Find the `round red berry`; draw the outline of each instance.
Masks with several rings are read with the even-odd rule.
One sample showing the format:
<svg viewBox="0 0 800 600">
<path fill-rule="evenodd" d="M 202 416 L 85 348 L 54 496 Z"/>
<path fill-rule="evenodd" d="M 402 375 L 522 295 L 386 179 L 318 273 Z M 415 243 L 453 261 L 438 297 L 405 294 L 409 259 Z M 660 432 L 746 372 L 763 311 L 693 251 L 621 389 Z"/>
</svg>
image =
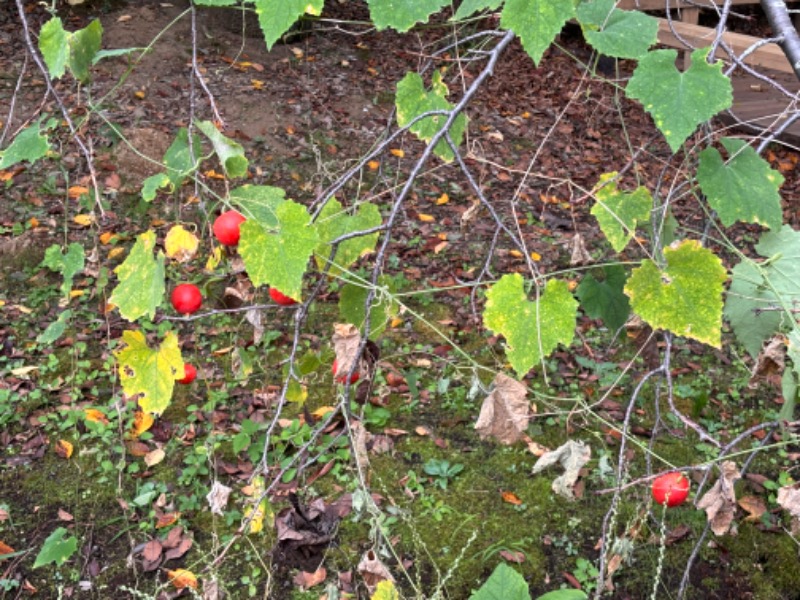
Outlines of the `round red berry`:
<svg viewBox="0 0 800 600">
<path fill-rule="evenodd" d="M 240 225 L 247 219 L 236 211 L 231 210 L 224 212 L 218 216 L 213 225 L 213 232 L 218 241 L 225 246 L 234 246 L 238 244 L 240 237 Z"/>
<path fill-rule="evenodd" d="M 182 284 L 175 287 L 171 295 L 171 301 L 174 308 L 178 313 L 188 315 L 197 311 L 200 307 L 202 303 L 202 295 L 199 289 L 194 284 Z"/>
<path fill-rule="evenodd" d="M 659 476 L 653 481 L 652 490 L 652 496 L 656 503 L 670 507 L 678 506 L 684 502 L 688 497 L 690 486 L 690 481 L 681 473 L 677 472 L 673 472 Z"/>
</svg>

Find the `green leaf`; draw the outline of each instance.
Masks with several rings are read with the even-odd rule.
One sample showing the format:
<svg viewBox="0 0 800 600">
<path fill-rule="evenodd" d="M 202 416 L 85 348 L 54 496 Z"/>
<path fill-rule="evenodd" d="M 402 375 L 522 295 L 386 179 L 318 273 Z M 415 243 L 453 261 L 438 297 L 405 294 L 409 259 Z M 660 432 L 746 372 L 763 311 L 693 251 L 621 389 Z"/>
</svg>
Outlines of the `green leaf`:
<svg viewBox="0 0 800 600">
<path fill-rule="evenodd" d="M 133 321 L 146 314 L 151 320 L 154 316 L 156 308 L 160 305 L 165 293 L 165 256 L 160 250 L 156 257 L 152 256 L 156 241 L 156 234 L 151 230 L 138 236 L 136 243 L 123 263 L 115 269 L 119 282 L 108 301 L 119 307 L 120 313 L 126 320 Z"/>
<path fill-rule="evenodd" d="M 490 10 L 488 11 L 495 10 L 502 4 L 503 0 L 463 0 L 451 20 L 454 21 L 462 20 L 479 11 Z"/>
<path fill-rule="evenodd" d="M 400 600 L 400 596 L 394 584 L 391 580 L 385 579 L 378 583 L 372 596 L 371 596 L 370 600 Z"/>
<path fill-rule="evenodd" d="M 73 536 L 67 537 L 68 532 L 66 528 L 59 527 L 52 532 L 45 541 L 35 560 L 33 567 L 35 569 L 53 562 L 57 567 L 62 565 L 74 554 L 77 549 L 77 538 Z"/>
<path fill-rule="evenodd" d="M 485 326 L 494 332 L 503 335 L 507 341 L 507 354 L 512 366 L 519 377 L 523 377 L 531 368 L 554 350 L 560 344 L 568 346 L 573 339 L 577 313 L 577 302 L 570 292 L 566 282 L 553 279 L 548 281 L 539 300 L 535 302 L 528 301 L 525 294 L 521 274 L 505 275 L 486 292 L 487 301 L 483 317 Z"/>
<path fill-rule="evenodd" d="M 664 255 L 667 265 L 662 271 L 653 260 L 645 260 L 640 268 L 634 269 L 625 288 L 625 293 L 630 297 L 632 309 L 654 328 L 665 329 L 678 335 L 691 338 L 719 348 L 721 341 L 723 283 L 726 279 L 726 272 L 718 257 L 695 240 L 684 240 L 664 249 Z"/>
<path fill-rule="evenodd" d="M 501 17 L 501 27 L 512 30 L 520 39 L 524 49 L 537 66 L 545 52 L 567 21 L 575 16 L 575 4 L 573 0 L 506 0 Z"/>
<path fill-rule="evenodd" d="M 590 272 L 583 278 L 576 292 L 585 313 L 594 319 L 602 319 L 611 331 L 615 331 L 624 325 L 630 313 L 630 306 L 628 298 L 623 292 L 626 279 L 625 269 L 620 265 L 610 265 L 603 268 L 604 278 L 599 281 Z"/>
<path fill-rule="evenodd" d="M 427 22 L 431 14 L 440 10 L 443 6 L 450 5 L 451 0 L 366 0 L 369 6 L 371 19 L 374 25 L 379 29 L 392 28 L 399 32 L 405 32 L 412 28 L 417 22 Z"/>
<path fill-rule="evenodd" d="M 248 184 L 231 190 L 229 200 L 245 217 L 259 221 L 264 227 L 276 227 L 278 223 L 275 210 L 285 201 L 285 191 L 280 188 L 269 186 Z"/>
<path fill-rule="evenodd" d="M 727 295 L 724 312 L 725 318 L 730 322 L 736 336 L 751 356 L 757 357 L 764 341 L 780 331 L 788 331 L 794 327 L 794 320 L 781 310 L 776 310 L 785 306 L 790 308 L 800 301 L 800 233 L 787 225 L 777 231 L 764 233 L 756 247 L 757 254 L 768 259 L 758 265 L 749 260 L 745 260 L 735 266 L 732 272 L 732 281 Z"/>
<path fill-rule="evenodd" d="M 603 186 L 596 194 L 597 201 L 591 209 L 591 213 L 598 221 L 602 230 L 616 252 L 621 252 L 633 237 L 637 224 L 648 222 L 652 205 L 652 198 L 648 190 L 641 186 L 631 193 L 619 191 L 613 179 L 617 176 L 616 172 L 601 174 L 599 184 Z"/>
<path fill-rule="evenodd" d="M 351 216 L 342 207 L 341 203 L 335 199 L 330 199 L 322 209 L 316 221 L 320 242 L 315 250 L 315 259 L 320 270 L 326 265 L 331 249 L 330 243 L 337 238 L 346 234 L 377 227 L 383 222 L 378 207 L 370 203 L 363 203 L 359 205 L 357 211 Z M 361 256 L 373 252 L 380 234 L 374 233 L 367 235 L 349 239 L 340 243 L 333 263 L 328 273 L 335 276 L 349 267 Z"/>
<path fill-rule="evenodd" d="M 102 60 L 108 58 L 116 58 L 126 56 L 138 52 L 144 52 L 148 49 L 144 47 L 131 47 L 129 48 L 124 48 L 101 50 L 96 53 L 92 61 L 92 65 L 95 65 Z"/>
<path fill-rule="evenodd" d="M 180 128 L 175 139 L 166 152 L 164 156 L 163 161 L 167 169 L 166 173 L 175 190 L 181 186 L 188 175 L 194 172 L 200 159 L 201 153 L 201 141 L 198 135 L 193 136 L 193 146 L 191 152 L 189 146 L 189 141 L 188 130 L 185 128 Z"/>
<path fill-rule="evenodd" d="M 38 335 L 36 339 L 39 344 L 49 345 L 53 343 L 63 335 L 72 316 L 72 311 L 68 308 L 60 313 L 57 320 L 49 324 L 45 331 Z"/>
<path fill-rule="evenodd" d="M 778 190 L 785 178 L 777 171 L 771 169 L 768 162 L 762 158 L 743 140 L 731 138 L 723 138 L 721 142 L 730 157 L 729 161 L 724 161 L 719 151 L 714 148 L 707 148 L 700 153 L 697 174 L 697 180 L 711 207 L 716 210 L 722 222 L 727 228 L 738 221 L 765 225 L 771 229 L 780 229 L 783 217 L 780 197 Z"/>
<path fill-rule="evenodd" d="M 232 6 L 236 4 L 239 0 L 194 0 L 195 5 L 221 7 L 228 6 Z"/>
<path fill-rule="evenodd" d="M 251 436 L 243 431 L 235 435 L 232 440 L 232 447 L 234 454 L 238 454 L 242 451 L 247 449 L 251 443 Z"/>
<path fill-rule="evenodd" d="M 782 394 L 784 399 L 784 403 L 779 414 L 779 420 L 786 421 L 793 421 L 798 398 L 798 382 L 800 379 L 800 331 L 796 328 L 788 334 L 787 347 L 787 355 L 791 360 L 791 367 L 787 366 L 784 371 L 782 379 Z"/>
<path fill-rule="evenodd" d="M 369 337 L 374 339 L 384 331 L 393 317 L 397 315 L 399 307 L 392 297 L 396 290 L 394 280 L 387 276 L 380 276 L 377 284 L 386 292 L 378 291 L 371 306 L 370 331 Z M 366 299 L 369 291 L 365 284 L 348 283 L 341 288 L 339 295 L 339 311 L 342 322 L 351 323 L 357 326 L 362 332 L 366 315 L 365 308 Z"/>
<path fill-rule="evenodd" d="M 563 589 L 561 590 L 554 590 L 538 597 L 536 600 L 587 600 L 588 598 L 587 594 L 581 590 L 569 589 Z"/>
<path fill-rule="evenodd" d="M 324 5 L 324 0 L 255 0 L 255 8 L 268 50 L 287 32 L 302 15 L 307 14 L 319 16 Z"/>
<path fill-rule="evenodd" d="M 69 57 L 69 34 L 63 28 L 62 20 L 58 17 L 53 17 L 43 25 L 40 32 L 38 45 L 52 79 L 58 79 L 64 75 Z"/>
<path fill-rule="evenodd" d="M 476 591 L 470 596 L 470 600 L 530 600 L 530 595 L 528 589 L 528 585 L 523 576 L 505 563 L 502 562 L 497 565 L 492 573 L 485 583 Z"/>
<path fill-rule="evenodd" d="M 415 118 L 427 112 L 435 110 L 452 110 L 453 106 L 446 99 L 448 88 L 442 81 L 441 72 L 435 71 L 432 78 L 432 87 L 429 92 L 425 90 L 421 75 L 409 71 L 397 85 L 396 101 L 398 126 L 404 127 Z M 409 129 L 422 140 L 428 142 L 439 132 L 447 119 L 447 115 L 433 115 L 417 122 Z M 466 126 L 466 118 L 462 113 L 454 120 L 449 132 L 456 146 L 460 145 Z M 436 146 L 433 153 L 448 162 L 454 160 L 454 154 L 445 140 L 441 139 Z"/>
<path fill-rule="evenodd" d="M 143 181 L 141 193 L 142 199 L 147 202 L 151 202 L 156 196 L 158 189 L 167 189 L 171 192 L 174 191 L 174 187 L 169 177 L 166 173 L 158 173 L 147 178 Z"/>
<path fill-rule="evenodd" d="M 577 17 L 582 27 L 586 40 L 602 54 L 619 58 L 639 58 L 647 52 L 648 48 L 657 42 L 658 19 L 639 11 L 625 11 L 615 8 L 616 0 L 594 0 L 580 4 L 577 10 Z"/>
<path fill-rule="evenodd" d="M 69 38 L 69 67 L 76 79 L 84 83 L 89 80 L 89 69 L 93 63 L 95 56 L 101 48 L 103 28 L 99 20 L 94 20 L 86 27 L 71 34 Z"/>
<path fill-rule="evenodd" d="M 308 260 L 319 241 L 317 230 L 311 222 L 305 207 L 290 200 L 286 200 L 278 206 L 275 212 L 278 224 L 272 225 L 249 219 L 240 225 L 241 238 L 239 244 L 239 252 L 243 259 L 248 274 L 254 286 L 268 284 L 297 301 L 301 301 L 302 280 L 307 268 Z"/>
<path fill-rule="evenodd" d="M 45 116 L 43 116 L 16 135 L 13 141 L 4 151 L 0 151 L 0 169 L 6 169 L 22 161 L 28 161 L 32 163 L 45 156 L 50 148 L 50 144 L 47 136 L 41 133 L 42 122 Z"/>
<path fill-rule="evenodd" d="M 712 65 L 706 61 L 710 48 L 696 50 L 692 52 L 690 69 L 682 73 L 675 66 L 676 50 L 657 50 L 649 52 L 640 60 L 626 89 L 627 96 L 640 101 L 652 116 L 656 125 L 665 137 L 672 151 L 676 152 L 698 126 L 732 105 L 732 83 L 722 72 L 722 62 L 718 61 Z"/>
<path fill-rule="evenodd" d="M 45 253 L 45 257 L 42 264 L 53 271 L 62 274 L 64 279 L 61 288 L 61 295 L 68 296 L 72 286 L 72 281 L 75 275 L 84 270 L 84 250 L 82 246 L 76 242 L 72 242 L 69 246 L 66 253 L 62 254 L 61 247 L 56 244 L 48 247 Z"/>
<path fill-rule="evenodd" d="M 199 121 L 195 123 L 197 127 L 211 141 L 219 160 L 228 176 L 232 178 L 241 177 L 247 175 L 248 161 L 244 154 L 243 146 L 220 133 L 211 121 Z"/>
<path fill-rule="evenodd" d="M 184 365 L 178 344 L 178 337 L 172 332 L 167 332 L 163 342 L 157 349 L 150 349 L 142 332 L 128 330 L 123 332 L 122 342 L 126 345 L 113 353 L 118 361 L 120 378 L 123 390 L 128 397 L 139 396 L 139 405 L 143 411 L 159 415 L 166 409 L 170 402 L 176 378 L 183 378 Z"/>
</svg>

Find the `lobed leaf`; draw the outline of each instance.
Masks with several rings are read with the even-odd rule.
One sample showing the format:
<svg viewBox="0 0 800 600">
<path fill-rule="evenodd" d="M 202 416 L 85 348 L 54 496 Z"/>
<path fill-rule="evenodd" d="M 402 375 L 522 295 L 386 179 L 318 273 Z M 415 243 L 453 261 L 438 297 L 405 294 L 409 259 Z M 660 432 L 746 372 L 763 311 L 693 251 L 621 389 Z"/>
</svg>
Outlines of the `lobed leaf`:
<svg viewBox="0 0 800 600">
<path fill-rule="evenodd" d="M 648 190 L 642 186 L 629 193 L 619 191 L 613 179 L 618 175 L 615 171 L 601 175 L 598 185 L 602 186 L 595 194 L 597 201 L 591 209 L 591 214 L 597 219 L 604 234 L 617 252 L 621 252 L 633 237 L 638 224 L 648 222 L 652 205 L 652 198 Z"/>
<path fill-rule="evenodd" d="M 594 0 L 579 4 L 576 14 L 587 42 L 604 55 L 620 58 L 638 58 L 646 54 L 649 48 L 657 42 L 658 22 L 656 18 L 639 11 L 625 11 L 616 8 L 616 0 Z"/>
<path fill-rule="evenodd" d="M 445 6 L 450 4 L 452 0 L 366 0 L 369 6 L 371 20 L 378 29 L 392 28 L 399 32 L 406 32 L 419 22 L 427 22 L 430 16 Z"/>
<path fill-rule="evenodd" d="M 537 67 L 544 53 L 559 33 L 567 21 L 575 16 L 575 4 L 573 0 L 506 0 L 501 17 L 501 26 L 507 29 L 513 30 L 520 39 L 524 49 L 534 62 Z"/>
<path fill-rule="evenodd" d="M 255 8 L 268 50 L 295 24 L 299 18 L 305 14 L 320 16 L 325 0 L 255 0 Z"/>
<path fill-rule="evenodd" d="M 119 282 L 108 301 L 117 306 L 123 318 L 129 321 L 133 321 L 146 314 L 151 320 L 154 316 L 156 308 L 160 305 L 165 293 L 165 255 L 159 251 L 156 257 L 152 256 L 156 241 L 156 234 L 150 230 L 138 236 L 137 240 L 125 261 L 114 270 L 118 277 Z"/>
<path fill-rule="evenodd" d="M 377 205 L 369 203 L 361 203 L 352 215 L 345 211 L 339 201 L 331 198 L 322 209 L 316 221 L 316 225 L 319 236 L 319 243 L 315 250 L 315 258 L 319 269 L 323 269 L 328 260 L 331 248 L 330 243 L 343 235 L 373 228 L 378 226 L 383 222 Z M 372 233 L 364 236 L 352 238 L 339 243 L 334 262 L 329 271 L 330 275 L 337 275 L 350 266 L 362 255 L 373 252 L 378 239 L 379 233 Z"/>
</svg>

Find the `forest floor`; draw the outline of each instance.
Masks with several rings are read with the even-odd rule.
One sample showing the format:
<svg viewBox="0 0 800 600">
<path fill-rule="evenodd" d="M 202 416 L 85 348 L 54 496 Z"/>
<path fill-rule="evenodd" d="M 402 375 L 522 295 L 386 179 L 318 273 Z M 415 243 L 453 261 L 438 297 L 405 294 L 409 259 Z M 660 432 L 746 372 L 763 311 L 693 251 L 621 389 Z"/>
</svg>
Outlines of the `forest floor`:
<svg viewBox="0 0 800 600">
<path fill-rule="evenodd" d="M 691 598 L 796 598 L 798 542 L 785 528 L 773 491 L 789 477 L 799 454 L 791 447 L 757 456 L 738 488 L 737 534 L 710 539 L 696 548 L 707 517 L 690 503 L 666 512 L 651 503 L 647 484 L 628 487 L 614 512 L 610 501 L 620 461 L 628 465 L 627 479 L 713 460 L 715 450 L 681 425 L 650 385 L 632 414 L 628 447 L 620 456 L 619 427 L 634 388 L 663 350 L 645 330 L 608 331 L 600 322 L 581 315 L 574 345 L 556 352 L 527 379 L 538 415 L 527 429 L 532 441 L 508 446 L 480 438 L 474 427 L 487 384 L 506 363 L 500 340 L 483 329 L 473 289 L 491 247 L 490 274 L 527 272 L 525 257 L 492 240 L 495 228 L 456 166 L 430 162 L 415 183 L 385 267 L 409 308 L 382 336 L 379 368 L 360 419 L 370 434 L 366 481 L 354 471 L 344 424 L 336 421 L 307 468 L 287 473 L 269 504 L 284 532 L 294 527 L 295 545 L 280 545 L 275 526 L 253 535 L 238 536 L 266 423 L 272 420 L 293 324 L 288 311 L 268 311 L 260 341 L 245 318 L 223 315 L 178 325 L 183 352 L 199 366 L 198 382 L 178 389 L 170 407 L 143 438 L 129 438 L 131 414 L 122 401 L 111 349 L 129 324 L 107 308 L 106 283 L 139 233 L 150 227 L 162 237 L 174 223 L 192 224 L 207 239 L 216 204 L 197 197 L 191 185 L 146 204 L 139 195 L 143 180 L 156 172 L 179 127 L 189 125 L 191 102 L 200 119 L 215 118 L 207 94 L 190 84 L 192 24 L 181 2 L 102 3 L 64 13 L 65 29 L 76 30 L 97 16 L 104 26 L 103 49 L 151 47 L 134 65 L 125 56 L 99 62 L 85 90 L 65 80 L 55 85 L 65 105 L 84 110 L 103 97 L 87 132 L 109 205 L 103 220 L 75 220 L 92 209 L 92 201 L 72 191 L 89 184 L 82 156 L 66 142 L 57 155 L 6 179 L 0 214 L 0 598 L 152 598 L 191 597 L 168 583 L 168 572 L 183 568 L 199 577 L 201 598 L 334 598 L 336 592 L 366 598 L 364 556 L 389 569 L 405 597 L 467 598 L 503 560 L 522 572 L 534 596 L 562 587 L 595 590 L 603 520 L 613 514 L 616 570 L 607 582 L 612 598 L 646 598 L 659 572 L 658 597 L 673 597 L 695 548 L 699 553 L 689 573 Z M 566 270 L 576 283 L 583 273 L 570 264 L 577 233 L 596 265 L 607 261 L 608 245 L 590 212 L 590 191 L 601 174 L 628 166 L 634 151 L 646 145 L 624 183 L 664 191 L 678 165 L 644 110 L 623 96 L 616 82 L 629 76 L 633 65 L 623 62 L 591 78 L 590 53 L 578 30 L 568 29 L 536 68 L 517 42 L 513 43 L 468 110 L 470 122 L 463 153 L 486 195 L 517 229 L 542 273 Z M 254 27 L 205 8 L 197 13 L 198 62 L 228 136 L 244 146 L 249 163 L 248 183 L 281 187 L 288 197 L 306 205 L 372 147 L 393 123 L 395 82 L 427 61 L 438 40 L 456 30 L 445 22 L 404 35 L 365 30 L 362 3 L 330 1 L 329 19 L 268 50 Z M 751 365 L 726 332 L 722 351 L 682 339 L 671 365 L 679 407 L 723 442 L 777 414 L 781 401 L 779 385 L 748 386 Z M 336 401 L 326 345 L 337 315 L 335 285 L 313 310 L 304 337 L 309 368 L 306 407 L 293 404 L 282 415 L 280 441 L 287 456 L 310 436 L 314 417 Z M 407 135 L 339 198 L 385 202 L 395 194 L 424 145 Z M 74 282 L 73 319 L 64 336 L 49 346 L 35 338 L 63 311 L 59 277 L 41 265 L 48 246 L 81 243 L 91 260 Z M 531 474 L 539 454 L 579 439 L 593 448 L 570 503 L 550 490 L 555 473 Z M 7 119 L 25 52 L 13 2 L 0 9 L 0 119 Z M 13 132 L 39 113 L 59 114 L 51 98 L 42 104 L 46 80 L 29 60 L 8 130 Z M 774 144 L 765 156 L 784 176 L 785 222 L 800 227 L 798 154 Z M 62 564 L 32 567 L 40 548 L 57 527 L 78 540 L 77 551 Z M 695 202 L 674 205 L 685 231 L 703 231 L 707 216 Z M 456 98 L 475 75 L 451 52 L 447 83 Z M 217 480 L 235 490 L 222 514 L 211 513 L 206 497 Z M 224 289 L 238 280 L 229 275 L 206 283 L 213 307 L 227 307 Z M 37 2 L 25 2 L 33 32 L 48 18 Z M 223 196 L 230 183 L 208 169 L 199 175 Z M 733 234 L 744 248 L 755 239 L 758 227 L 738 227 Z M 201 279 L 210 243 L 185 269 Z M 313 531 L 286 520 L 319 509 Z M 642 259 L 635 246 L 616 261 Z M 766 443 L 759 431 L 745 445 Z M 386 543 L 374 545 L 378 524 Z"/>
</svg>

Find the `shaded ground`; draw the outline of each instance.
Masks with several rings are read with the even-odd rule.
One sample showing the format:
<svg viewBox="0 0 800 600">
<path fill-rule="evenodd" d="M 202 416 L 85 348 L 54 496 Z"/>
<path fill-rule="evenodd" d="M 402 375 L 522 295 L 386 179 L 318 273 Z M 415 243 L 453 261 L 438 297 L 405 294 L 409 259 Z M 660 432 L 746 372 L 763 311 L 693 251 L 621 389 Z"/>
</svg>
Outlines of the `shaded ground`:
<svg viewBox="0 0 800 600">
<path fill-rule="evenodd" d="M 208 599 L 213 580 L 231 597 L 318 598 L 322 586 L 303 595 L 297 569 L 313 572 L 322 561 L 331 585 L 367 598 L 357 567 L 371 545 L 369 513 L 359 491 L 340 421 L 334 424 L 310 467 L 286 481 L 271 501 L 279 521 L 301 538 L 279 547 L 270 527 L 264 535 L 236 539 L 264 424 L 271 420 L 290 328 L 285 312 L 269 311 L 266 340 L 252 347 L 252 327 L 233 316 L 179 328 L 183 347 L 202 367 L 199 383 L 179 390 L 171 407 L 147 437 L 130 440 L 130 411 L 121 401 L 108 345 L 126 326 L 114 313 L 106 314 L 102 267 L 115 267 L 135 235 L 150 225 L 162 235 L 174 221 L 193 222 L 203 229 L 216 208 L 212 198 L 196 203 L 191 186 L 148 206 L 137 199 L 139 184 L 156 169 L 140 153 L 159 161 L 178 127 L 189 123 L 191 28 L 187 17 L 165 29 L 184 9 L 177 4 L 133 2 L 101 14 L 107 48 L 146 47 L 160 30 L 165 33 L 125 80 L 126 59 L 101 62 L 91 88 L 92 99 L 107 97 L 101 116 L 122 131 L 124 142 L 98 118 L 91 138 L 112 205 L 106 220 L 87 230 L 71 218 L 91 208 L 68 196 L 69 187 L 86 183 L 83 160 L 65 145 L 61 160 L 16 174 L 0 205 L 2 291 L 0 425 L 0 541 L 22 554 L 0 562 L 4 597 L 85 597 L 170 597 L 166 569 L 187 568 L 200 575 Z M 457 345 L 484 367 L 499 371 L 505 361 L 496 339 L 487 337 L 471 310 L 469 282 L 479 274 L 494 231 L 457 170 L 437 163 L 420 178 L 387 269 L 413 289 L 437 290 L 407 299 L 418 314 L 385 334 L 379 371 L 363 421 L 376 437 L 369 443 L 370 489 L 383 512 L 384 535 L 395 543 L 396 555 L 382 557 L 406 594 L 427 597 L 441 587 L 450 598 L 465 598 L 484 581 L 500 559 L 518 564 L 535 595 L 566 585 L 591 590 L 596 578 L 579 559 L 594 563 L 609 497 L 592 492 L 612 486 L 619 444 L 609 423 L 618 423 L 631 387 L 646 369 L 645 360 L 631 361 L 637 345 L 582 317 L 579 343 L 552 356 L 550 380 L 530 379 L 542 419 L 533 420 L 529 434 L 550 449 L 575 436 L 593 444 L 595 459 L 583 475 L 582 497 L 571 505 L 551 494 L 551 477 L 529 475 L 537 457 L 523 445 L 506 448 L 480 440 L 472 427 L 482 399 L 472 367 L 453 348 Z M 267 53 L 262 40 L 209 10 L 198 13 L 199 63 L 230 135 L 247 148 L 252 182 L 283 187 L 289 196 L 305 204 L 370 147 L 392 120 L 394 84 L 428 57 L 442 29 L 401 36 L 390 33 L 351 35 L 328 29 L 295 38 Z M 589 55 L 577 32 L 567 31 L 537 69 L 517 44 L 509 51 L 471 109 L 467 160 L 494 206 L 506 210 L 545 273 L 569 266 L 572 235 L 580 231 L 591 254 L 600 259 L 606 247 L 587 209 L 587 193 L 601 173 L 626 165 L 631 150 L 658 136 L 646 115 L 606 83 L 583 80 Z M 740 514 L 738 534 L 705 544 L 691 575 L 693 598 L 796 598 L 796 549 L 767 490 L 797 455 L 784 452 L 756 462 L 739 494 L 766 498 L 772 511 L 750 520 Z M 616 599 L 649 597 L 663 544 L 666 548 L 660 594 L 674 594 L 706 517 L 689 505 L 668 514 L 664 543 L 645 485 L 626 492 L 617 517 L 616 538 L 632 546 L 614 580 Z M 682 344 L 674 366 L 683 408 L 724 438 L 764 420 L 779 409 L 777 388 L 747 389 L 748 372 L 739 361 L 694 344 Z M 80 317 L 52 348 L 35 344 L 35 338 L 59 313 L 59 279 L 38 265 L 53 241 L 88 241 L 100 233 L 114 233 L 114 243 L 97 247 L 97 260 L 76 285 L 85 294 L 73 302 Z M 280 435 L 286 457 L 302 446 L 312 411 L 334 402 L 326 337 L 336 313 L 334 289 L 316 307 L 304 350 L 320 364 L 312 370 L 307 413 L 290 409 Z M 657 431 L 651 392 L 632 422 L 638 441 L 652 450 L 678 467 L 709 459 L 709 449 L 674 423 Z M 341 196 L 385 202 L 422 147 L 410 138 Z M 5 116 L 19 67 L 19 26 L 8 5 L 0 9 L 2 86 L 0 108 Z M 79 550 L 64 566 L 32 569 L 33 557 L 57 525 L 79 536 Z M 654 189 L 670 152 L 656 141 L 640 158 L 631 179 Z M 33 70 L 23 81 L 12 132 L 38 108 L 44 86 Z M 237 498 L 220 517 L 210 514 L 205 496 L 215 478 L 234 488 Z M 770 160 L 785 174 L 784 198 L 797 198 L 796 156 L 775 147 Z M 491 267 L 496 274 L 523 270 L 526 264 L 499 242 Z M 424 465 L 445 460 L 464 467 L 456 476 L 430 477 Z M 687 203 L 679 216 L 686 227 L 702 230 L 704 215 Z M 365 19 L 355 2 L 336 4 L 336 20 Z M 619 388 L 590 412 L 574 399 L 598 400 L 619 375 Z M 452 91 L 468 85 L 473 74 L 453 70 L 447 81 Z M 213 118 L 208 98 L 195 87 L 199 118 Z M 84 410 L 102 406 L 110 424 L 90 422 Z M 62 438 L 75 444 L 74 456 L 66 461 L 55 449 Z M 227 279 L 209 282 L 210 295 L 221 303 Z M 85 25 L 88 17 L 78 11 L 65 18 L 70 30 Z M 157 448 L 167 452 L 163 462 L 148 466 L 143 457 Z M 798 206 L 786 202 L 786 220 L 797 226 Z M 66 83 L 57 86 L 70 106 L 76 90 Z M 45 16 L 30 2 L 34 31 Z M 205 171 L 205 180 L 221 193 L 225 186 Z M 325 498 L 324 511 L 310 514 L 316 498 Z M 233 440 L 252 429 L 252 444 Z M 199 277 L 202 260 L 186 268 Z M 751 240 L 754 232 L 741 228 L 741 240 Z M 630 456 L 641 472 L 644 458 Z"/>
</svg>

